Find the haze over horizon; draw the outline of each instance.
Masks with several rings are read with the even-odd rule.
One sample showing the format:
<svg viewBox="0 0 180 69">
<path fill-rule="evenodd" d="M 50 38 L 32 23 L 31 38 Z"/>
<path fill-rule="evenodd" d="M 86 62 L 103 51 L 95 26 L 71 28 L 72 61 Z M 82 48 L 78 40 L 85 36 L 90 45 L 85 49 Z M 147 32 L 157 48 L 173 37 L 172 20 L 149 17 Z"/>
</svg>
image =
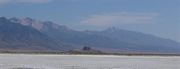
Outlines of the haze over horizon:
<svg viewBox="0 0 180 69">
<path fill-rule="evenodd" d="M 180 15 L 180 11 L 179 6 L 180 8 L 180 4 L 179 0 L 138 0 L 134 1 L 130 0 L 0 0 L 0 16 L 11 17 L 16 17 L 21 18 L 28 17 L 39 20 L 46 21 L 51 21 L 57 23 L 61 25 L 66 25 L 71 28 L 73 29 L 80 30 L 101 30 L 105 29 L 109 27 L 116 27 L 122 29 L 137 31 L 145 33 L 152 34 L 158 36 L 175 40 L 180 42 Z"/>
</svg>

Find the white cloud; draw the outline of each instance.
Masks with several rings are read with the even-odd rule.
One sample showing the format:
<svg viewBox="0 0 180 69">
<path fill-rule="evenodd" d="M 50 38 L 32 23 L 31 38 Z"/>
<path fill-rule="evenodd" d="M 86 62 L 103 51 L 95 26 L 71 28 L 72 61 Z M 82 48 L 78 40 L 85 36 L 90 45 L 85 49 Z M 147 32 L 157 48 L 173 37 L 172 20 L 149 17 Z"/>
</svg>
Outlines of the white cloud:
<svg viewBox="0 0 180 69">
<path fill-rule="evenodd" d="M 138 24 L 145 23 L 149 23 L 155 20 L 155 17 L 159 15 L 156 13 L 132 13 L 124 12 L 121 12 L 117 13 L 112 13 L 106 14 L 108 13 L 104 14 L 92 15 L 85 19 L 80 22 L 87 25 L 102 26 L 111 26 L 115 25 L 128 24 Z"/>
<path fill-rule="evenodd" d="M 12 0 L 0 0 L 0 4 L 2 4 L 10 2 Z"/>
</svg>

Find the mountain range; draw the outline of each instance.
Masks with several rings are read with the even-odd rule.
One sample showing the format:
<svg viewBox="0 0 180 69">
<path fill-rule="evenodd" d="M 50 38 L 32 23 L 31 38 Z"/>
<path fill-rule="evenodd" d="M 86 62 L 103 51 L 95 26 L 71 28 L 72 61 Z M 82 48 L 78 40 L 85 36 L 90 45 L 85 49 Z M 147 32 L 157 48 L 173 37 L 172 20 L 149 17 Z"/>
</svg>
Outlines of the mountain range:
<svg viewBox="0 0 180 69">
<path fill-rule="evenodd" d="M 88 31 L 90 30 L 83 31 L 79 31 L 72 29 L 71 29 L 66 26 L 57 24 L 50 21 L 43 21 L 37 20 L 30 18 L 21 18 L 23 19 L 17 18 L 12 18 L 0 17 L 0 51 L 10 50 L 19 51 L 64 51 L 71 50 L 80 49 L 85 46 L 98 50 L 105 52 L 141 52 L 162 53 L 180 53 L 180 43 L 170 39 L 167 39 L 155 36 L 150 34 L 146 34 L 139 32 L 125 30 L 112 27 L 102 31 Z"/>
</svg>

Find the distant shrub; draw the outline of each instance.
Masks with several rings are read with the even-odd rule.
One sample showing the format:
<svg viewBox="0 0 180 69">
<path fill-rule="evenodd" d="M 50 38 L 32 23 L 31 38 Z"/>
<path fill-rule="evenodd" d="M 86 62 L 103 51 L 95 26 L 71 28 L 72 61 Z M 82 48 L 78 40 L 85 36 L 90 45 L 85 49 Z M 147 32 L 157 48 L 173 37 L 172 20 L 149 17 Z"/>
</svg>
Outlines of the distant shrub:
<svg viewBox="0 0 180 69">
<path fill-rule="evenodd" d="M 88 47 L 87 46 L 83 47 L 84 52 L 85 51 L 87 51 L 91 50 L 91 47 Z"/>
</svg>

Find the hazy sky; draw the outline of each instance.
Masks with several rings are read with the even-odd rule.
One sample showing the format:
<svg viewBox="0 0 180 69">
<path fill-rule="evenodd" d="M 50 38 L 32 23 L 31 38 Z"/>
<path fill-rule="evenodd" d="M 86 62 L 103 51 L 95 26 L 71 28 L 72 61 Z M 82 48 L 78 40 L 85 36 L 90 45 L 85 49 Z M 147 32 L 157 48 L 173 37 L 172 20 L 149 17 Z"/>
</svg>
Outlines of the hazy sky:
<svg viewBox="0 0 180 69">
<path fill-rule="evenodd" d="M 101 30 L 110 27 L 117 27 L 121 29 L 124 29 L 138 31 L 155 35 L 180 41 L 180 0 L 0 0 L 0 16 L 13 17 L 17 17 L 21 18 L 26 17 L 30 17 L 35 19 L 44 20 L 48 20 L 62 25 L 66 25 L 71 28 L 79 30 L 87 30 L 85 29 L 94 30 Z"/>
</svg>

